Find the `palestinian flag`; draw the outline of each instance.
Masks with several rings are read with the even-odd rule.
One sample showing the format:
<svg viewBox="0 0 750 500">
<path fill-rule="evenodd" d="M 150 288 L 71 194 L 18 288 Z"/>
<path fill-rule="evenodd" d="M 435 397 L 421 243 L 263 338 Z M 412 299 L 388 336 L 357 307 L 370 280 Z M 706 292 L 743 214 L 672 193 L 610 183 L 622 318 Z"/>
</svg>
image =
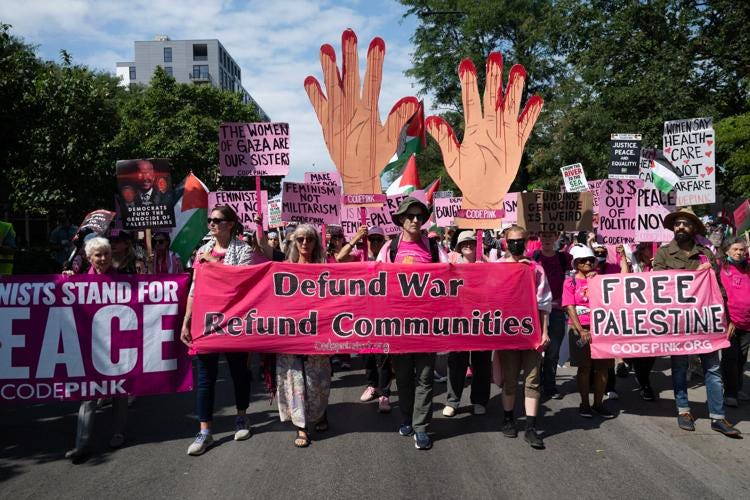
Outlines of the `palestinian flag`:
<svg viewBox="0 0 750 500">
<path fill-rule="evenodd" d="M 177 201 L 174 207 L 176 226 L 170 231 L 171 242 L 170 249 L 178 254 L 183 264 L 187 265 L 193 251 L 200 242 L 207 231 L 206 221 L 208 214 L 208 189 L 191 171 L 176 190 Z"/>
<path fill-rule="evenodd" d="M 386 166 L 381 174 L 381 183 L 388 186 L 394 175 L 402 169 L 411 156 L 420 153 L 426 146 L 426 142 L 424 120 L 424 108 L 423 101 L 420 101 L 419 105 L 415 113 L 404 126 L 400 134 L 397 150 L 390 163 Z"/>
<path fill-rule="evenodd" d="M 681 175 L 673 166 L 664 155 L 662 150 L 656 149 L 653 154 L 649 165 L 652 178 L 652 182 L 657 189 L 666 194 L 670 192 L 680 179 Z"/>
<path fill-rule="evenodd" d="M 396 178 L 394 182 L 390 185 L 386 191 L 386 194 L 390 196 L 402 194 L 407 194 L 419 188 L 420 183 L 417 168 L 415 157 L 413 154 L 409 159 L 400 176 Z"/>
<path fill-rule="evenodd" d="M 434 193 L 440 188 L 441 177 L 439 177 L 425 188 L 425 195 L 426 201 L 428 206 L 432 205 Z"/>
</svg>

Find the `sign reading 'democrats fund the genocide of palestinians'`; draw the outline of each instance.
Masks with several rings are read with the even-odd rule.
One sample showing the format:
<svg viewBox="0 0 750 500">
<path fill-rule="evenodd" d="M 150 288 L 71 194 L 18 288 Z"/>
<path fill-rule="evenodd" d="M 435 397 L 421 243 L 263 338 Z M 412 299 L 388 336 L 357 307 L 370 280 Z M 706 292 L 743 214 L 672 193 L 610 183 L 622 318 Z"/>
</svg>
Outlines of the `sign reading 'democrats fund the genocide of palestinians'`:
<svg viewBox="0 0 750 500">
<path fill-rule="evenodd" d="M 60 275 L 8 276 L 0 284 L 0 403 L 25 403 L 61 400 L 83 400 L 126 395 L 144 395 L 187 391 L 192 389 L 192 366 L 186 348 L 179 339 L 186 301 L 189 276 L 185 275 L 141 275 L 137 276 L 85 275 L 67 277 Z"/>
<path fill-rule="evenodd" d="M 588 281 L 589 286 L 588 293 L 591 310 L 591 356 L 596 359 L 664 356 L 709 353 L 729 346 L 725 331 L 726 320 L 723 300 L 714 272 L 710 270 L 696 271 L 656 271 L 648 273 L 605 275 L 598 275 Z"/>
<path fill-rule="evenodd" d="M 197 272 L 192 328 L 193 346 L 198 353 L 240 351 L 272 352 L 301 354 L 442 352 L 447 351 L 536 348 L 541 341 L 533 269 L 525 264 L 495 263 L 491 274 L 481 265 L 416 264 L 350 263 L 332 265 L 324 264 L 296 264 L 271 262 L 253 266 L 233 267 L 209 264 L 200 267 Z"/>
<path fill-rule="evenodd" d="M 259 123 L 222 123 L 219 128 L 219 161 L 221 174 L 227 176 L 284 176 L 288 174 L 290 163 L 289 125 L 285 123 L 276 123 L 263 122 Z"/>
<path fill-rule="evenodd" d="M 245 230 L 252 231 L 256 230 L 255 218 L 258 214 L 257 195 L 255 191 L 219 191 L 208 193 L 208 205 L 209 213 L 215 207 L 221 205 L 229 205 L 237 214 L 240 222 Z M 262 206 L 267 206 L 268 202 L 268 191 L 261 191 L 261 202 Z M 264 220 L 263 223 L 266 228 L 269 221 Z"/>
<path fill-rule="evenodd" d="M 561 168 L 561 172 L 564 180 L 565 186 L 567 192 L 580 192 L 589 190 L 583 167 L 580 163 L 575 163 L 577 164 L 568 165 Z"/>
<path fill-rule="evenodd" d="M 676 204 L 682 206 L 715 203 L 715 136 L 711 117 L 670 121 L 664 122 L 663 151 L 666 157 L 681 176 L 674 189 L 677 193 Z"/>
<path fill-rule="evenodd" d="M 613 179 L 636 179 L 639 175 L 640 156 L 641 142 L 642 138 L 641 134 L 611 134 L 610 149 L 610 165 L 608 178 Z"/>
<path fill-rule="evenodd" d="M 602 182 L 599 188 L 599 223 L 597 233 L 602 236 L 605 244 L 614 245 L 635 242 L 638 190 L 644 183 L 638 179 L 607 179 Z"/>
<path fill-rule="evenodd" d="M 119 211 L 119 217 L 125 230 L 134 230 L 154 228 L 166 228 L 175 227 L 174 205 L 176 200 L 171 181 L 169 160 L 163 159 L 140 159 L 136 160 L 119 160 L 116 164 L 116 171 L 118 187 L 117 203 Z"/>
<path fill-rule="evenodd" d="M 291 222 L 321 224 L 341 224 L 341 188 L 334 185 L 312 184 L 284 182 L 282 188 L 282 221 Z"/>
<path fill-rule="evenodd" d="M 593 213 L 591 192 L 567 193 L 560 193 L 545 191 L 520 193 L 518 197 L 517 218 L 518 223 L 530 231 L 538 232 L 545 231 L 571 231 L 592 230 L 592 219 Z"/>
</svg>

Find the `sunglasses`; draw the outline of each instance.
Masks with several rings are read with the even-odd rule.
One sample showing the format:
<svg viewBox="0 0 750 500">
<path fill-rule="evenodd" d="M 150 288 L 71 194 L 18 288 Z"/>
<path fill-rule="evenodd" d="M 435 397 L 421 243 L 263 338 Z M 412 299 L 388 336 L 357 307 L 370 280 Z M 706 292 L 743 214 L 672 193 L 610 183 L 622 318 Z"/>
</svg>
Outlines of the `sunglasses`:
<svg viewBox="0 0 750 500">
<path fill-rule="evenodd" d="M 306 241 L 309 242 L 315 242 L 316 240 L 316 238 L 315 237 L 305 236 L 298 236 L 300 237 L 296 237 L 295 240 L 298 243 L 302 243 Z"/>
<path fill-rule="evenodd" d="M 596 259 L 594 258 L 585 258 L 583 259 L 579 259 L 577 260 L 577 264 L 584 264 L 593 265 L 596 263 Z"/>
<path fill-rule="evenodd" d="M 404 216 L 406 220 L 411 220 L 424 221 L 425 219 L 425 215 L 421 213 L 415 213 L 411 214 L 407 212 Z"/>
<path fill-rule="evenodd" d="M 693 227 L 693 223 L 691 221 L 683 220 L 678 220 L 674 222 L 674 227 L 682 226 L 689 227 L 687 228 Z"/>
<path fill-rule="evenodd" d="M 210 216 L 207 220 L 208 225 L 214 224 L 218 225 L 222 223 L 227 222 L 227 219 L 215 218 L 210 218 Z"/>
</svg>

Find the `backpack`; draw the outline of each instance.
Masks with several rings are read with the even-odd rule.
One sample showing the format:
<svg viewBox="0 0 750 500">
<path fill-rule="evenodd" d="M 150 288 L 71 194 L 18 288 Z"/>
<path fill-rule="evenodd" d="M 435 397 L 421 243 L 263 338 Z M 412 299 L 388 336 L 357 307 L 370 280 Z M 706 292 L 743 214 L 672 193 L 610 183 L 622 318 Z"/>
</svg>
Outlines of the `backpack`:
<svg viewBox="0 0 750 500">
<path fill-rule="evenodd" d="M 433 263 L 436 263 L 440 262 L 438 245 L 437 242 L 432 239 L 428 239 L 429 243 L 431 258 Z M 394 262 L 397 254 L 398 246 L 400 240 L 399 238 L 391 239 L 389 251 L 390 262 Z"/>
</svg>

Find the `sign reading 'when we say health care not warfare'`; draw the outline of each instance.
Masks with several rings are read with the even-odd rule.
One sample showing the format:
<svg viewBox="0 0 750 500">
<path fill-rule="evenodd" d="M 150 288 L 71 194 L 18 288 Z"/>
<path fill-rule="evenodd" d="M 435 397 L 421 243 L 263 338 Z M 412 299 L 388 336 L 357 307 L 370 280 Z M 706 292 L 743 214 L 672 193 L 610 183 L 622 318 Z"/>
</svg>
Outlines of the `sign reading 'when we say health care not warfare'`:
<svg viewBox="0 0 750 500">
<path fill-rule="evenodd" d="M 709 204 L 715 202 L 715 136 L 711 117 L 670 121 L 664 122 L 663 151 L 665 156 L 681 175 L 680 179 L 674 188 L 677 194 L 676 202 L 678 206 Z"/>
</svg>

